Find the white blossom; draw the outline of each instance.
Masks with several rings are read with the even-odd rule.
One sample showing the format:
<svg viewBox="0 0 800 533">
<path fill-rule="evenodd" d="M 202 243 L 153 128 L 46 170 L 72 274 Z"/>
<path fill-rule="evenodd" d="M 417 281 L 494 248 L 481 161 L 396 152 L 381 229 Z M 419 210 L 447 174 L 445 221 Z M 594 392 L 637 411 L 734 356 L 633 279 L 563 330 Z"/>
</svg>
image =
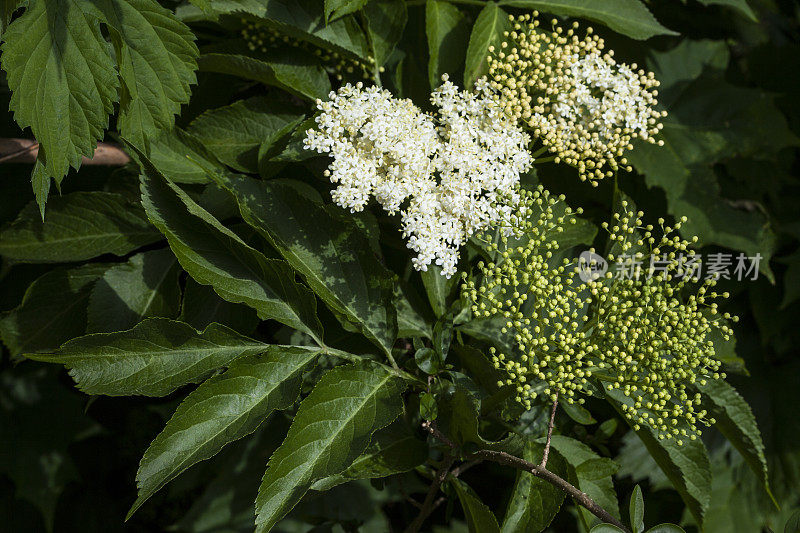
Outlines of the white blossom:
<svg viewBox="0 0 800 533">
<path fill-rule="evenodd" d="M 408 245 L 417 255 L 412 261 L 416 269 L 425 271 L 432 262 L 439 265 L 447 278 L 455 274 L 460 249 L 473 234 L 497 225 L 506 229 L 514 227 L 518 218 L 520 174 L 531 168 L 532 159 L 526 148 L 529 138 L 504 115 L 484 81 L 478 85 L 475 92 L 461 91 L 444 77 L 444 82 L 430 97 L 439 112 L 434 116 L 425 114 L 409 100 L 397 99 L 381 88 L 346 85 L 331 94 L 329 102 L 318 102 L 317 128 L 308 132 L 305 147 L 333 156 L 327 174 L 337 187 L 331 194 L 336 203 L 354 212 L 362 210 L 372 197 L 389 213 L 401 212 L 401 228 Z"/>
</svg>

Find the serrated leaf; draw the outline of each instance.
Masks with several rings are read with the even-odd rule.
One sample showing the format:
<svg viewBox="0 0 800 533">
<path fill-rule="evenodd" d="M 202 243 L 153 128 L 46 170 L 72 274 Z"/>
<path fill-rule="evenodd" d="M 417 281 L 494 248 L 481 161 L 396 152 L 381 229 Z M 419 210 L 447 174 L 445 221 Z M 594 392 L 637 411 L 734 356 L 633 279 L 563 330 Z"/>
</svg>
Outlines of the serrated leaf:
<svg viewBox="0 0 800 533">
<path fill-rule="evenodd" d="M 463 51 L 466 47 L 469 39 L 469 26 L 466 18 L 457 7 L 443 0 L 428 0 L 426 6 L 426 32 L 429 50 L 429 56 L 428 75 L 431 88 L 437 88 L 442 82 L 442 74 L 448 74 L 454 76 L 464 64 L 464 58 Z"/>
<path fill-rule="evenodd" d="M 30 203 L 22 210 L 16 220 L 0 230 L 0 254 L 7 259 L 18 262 L 60 262 L 83 261 L 108 253 L 121 256 L 144 245 L 152 243 L 163 238 L 148 221 L 140 206 L 118 194 L 94 191 L 90 192 L 76 192 L 54 198 L 50 202 L 48 217 L 43 222 L 35 203 Z"/>
<path fill-rule="evenodd" d="M 222 176 L 218 174 L 214 178 L 237 199 L 243 219 L 266 238 L 340 318 L 354 325 L 369 339 L 382 348 L 385 354 L 390 355 L 397 333 L 396 313 L 393 303 L 393 277 L 373 253 L 365 236 L 354 223 L 332 207 L 319 204 L 303 196 L 290 186 L 257 180 L 242 176 Z"/>
<path fill-rule="evenodd" d="M 450 483 L 454 489 L 464 512 L 466 519 L 469 533 L 500 533 L 500 528 L 494 515 L 489 507 L 481 501 L 477 494 L 464 482 L 454 477 Z"/>
<path fill-rule="evenodd" d="M 269 98 L 258 96 L 223 107 L 206 111 L 194 120 L 187 129 L 190 133 L 201 142 L 222 162 L 239 171 L 257 173 L 259 169 L 259 153 L 264 145 L 271 146 L 291 133 L 304 120 L 304 115 L 301 111 Z"/>
<path fill-rule="evenodd" d="M 514 533 L 520 531 L 544 531 L 549 525 L 561 507 L 565 498 L 565 492 L 528 472 L 519 470 L 503 524 L 502 531 L 506 533 Z M 543 456 L 544 445 L 530 441 L 526 441 L 522 458 L 537 465 Z M 546 468 L 560 476 L 564 475 L 566 468 L 564 461 L 558 454 L 550 454 Z"/>
<path fill-rule="evenodd" d="M 364 7 L 363 11 L 367 34 L 376 66 L 379 67 L 384 65 L 402 37 L 408 18 L 407 8 L 404 0 L 372 0 Z"/>
<path fill-rule="evenodd" d="M 711 477 L 710 462 L 706 448 L 701 439 L 691 440 L 687 438 L 682 445 L 678 445 L 675 439 L 659 439 L 654 431 L 648 425 L 641 425 L 636 433 L 652 457 L 677 491 L 698 524 L 702 524 L 703 515 L 710 501 L 711 485 Z M 632 406 L 630 399 L 621 394 L 619 390 L 610 391 L 606 389 L 608 401 L 622 414 L 620 403 L 627 402 Z"/>
<path fill-rule="evenodd" d="M 268 345 L 245 337 L 222 325 L 212 324 L 201 332 L 184 323 L 170 319 L 148 318 L 129 331 L 85 335 L 67 342 L 58 349 L 48 353 L 26 354 L 28 358 L 44 362 L 62 364 L 68 368 L 79 389 L 87 394 L 115 396 L 137 395 L 152 396 L 165 396 L 184 384 L 200 382 L 213 371 L 245 355 L 264 352 Z"/>
<path fill-rule="evenodd" d="M 34 174 L 34 186 L 42 218 L 52 176 L 59 184 L 70 168 L 79 169 L 82 156 L 92 157 L 97 142 L 102 136 L 117 97 L 118 77 L 113 61 L 100 31 L 100 14 L 92 3 L 72 0 L 39 0 L 31 3 L 30 8 L 12 23 L 3 35 L 2 62 L 12 94 L 10 107 L 20 128 L 30 127 L 40 146 Z"/>
<path fill-rule="evenodd" d="M 202 55 L 198 62 L 199 70 L 227 74 L 281 88 L 293 94 L 312 100 L 319 98 L 326 98 L 330 90 L 330 81 L 326 72 L 313 57 L 294 49 L 290 49 L 272 53 L 265 53 L 262 60 L 238 54 L 210 53 Z"/>
<path fill-rule="evenodd" d="M 592 0 L 504 0 L 499 3 L 504 6 L 530 9 L 560 15 L 584 18 L 598 22 L 619 33 L 641 41 L 657 35 L 677 35 L 677 33 L 662 26 L 640 0 L 606 0 L 599 2 Z"/>
<path fill-rule="evenodd" d="M 490 46 L 500 47 L 505 38 L 503 33 L 511 29 L 508 14 L 504 11 L 494 2 L 489 2 L 480 12 L 473 26 L 466 54 L 464 78 L 464 86 L 468 88 L 472 87 L 475 81 L 488 71 L 487 59 Z"/>
<path fill-rule="evenodd" d="M 291 510 L 316 481 L 340 473 L 352 465 L 367 447 L 374 432 L 388 425 L 397 418 L 402 408 L 402 393 L 406 384 L 387 368 L 377 364 L 364 362 L 335 368 L 324 375 L 301 404 L 285 440 L 271 458 L 256 500 L 256 532 L 261 533 L 270 530 L 285 514 Z"/>
<path fill-rule="evenodd" d="M 721 380 L 708 380 L 706 385 L 695 384 L 702 396 L 703 406 L 716 421 L 714 425 L 731 443 L 742 455 L 749 466 L 761 482 L 765 490 L 774 501 L 769 485 L 768 469 L 764 444 L 755 418 L 748 404 L 731 385 Z"/>
<path fill-rule="evenodd" d="M 309 290 L 295 281 L 291 268 L 283 261 L 269 259 L 248 245 L 174 185 L 170 183 L 140 154 L 144 173 L 141 178 L 143 204 L 149 217 L 159 230 L 166 235 L 170 246 L 184 269 L 199 283 L 212 286 L 219 296 L 233 303 L 244 303 L 255 309 L 263 320 L 272 319 L 309 334 L 321 343 L 322 327 L 316 315 L 316 300 Z"/>
<path fill-rule="evenodd" d="M 56 348 L 68 339 L 85 334 L 87 322 L 87 307 L 92 285 L 101 277 L 109 265 L 105 264 L 89 264 L 78 268 L 53 270 L 36 279 L 28 288 L 22 301 L 18 307 L 3 314 L 0 320 L 0 336 L 12 355 Z"/>
<path fill-rule="evenodd" d="M 574 484 L 614 517 L 620 519 L 619 504 L 611 475 L 620 468 L 610 459 L 600 457 L 587 445 L 577 440 L 561 435 L 553 435 L 551 439 L 551 446 L 564 458 L 575 474 Z M 593 515 L 580 508 L 579 512 L 581 512 L 587 520 L 596 520 Z"/>
<path fill-rule="evenodd" d="M 9 24 L 14 11 L 20 7 L 26 0 L 0 0 L 0 38 L 2 38 Z"/>
<path fill-rule="evenodd" d="M 324 478 L 316 482 L 311 488 L 317 491 L 323 491 L 356 479 L 366 479 L 381 478 L 411 470 L 425 462 L 428 456 L 428 447 L 426 442 L 417 438 L 405 423 L 399 420 L 385 428 L 375 433 L 370 444 L 363 454 L 356 459 L 353 464 L 340 474 Z"/>
<path fill-rule="evenodd" d="M 196 82 L 197 57 L 198 53 L 193 32 L 170 11 L 162 7 L 154 0 L 96 0 L 96 4 L 103 13 L 106 22 L 112 30 L 112 41 L 115 45 L 116 58 L 122 85 L 118 126 L 122 135 L 142 146 L 146 138 L 155 135 L 158 131 L 171 128 L 174 122 L 174 116 L 180 112 L 181 105 L 188 102 L 191 93 L 190 86 Z"/>
<path fill-rule="evenodd" d="M 173 253 L 168 249 L 144 252 L 133 256 L 128 262 L 109 268 L 93 287 L 88 306 L 88 333 L 98 333 L 130 329 L 144 318 L 151 317 L 160 317 L 173 318 L 178 314 L 181 296 L 178 280 L 180 269 Z"/>
<path fill-rule="evenodd" d="M 167 483 L 192 465 L 215 455 L 226 445 L 251 433 L 275 410 L 287 408 L 296 400 L 300 392 L 303 374 L 321 352 L 319 348 L 292 346 L 262 346 L 263 353 L 243 357 L 233 362 L 225 372 L 204 382 L 181 403 L 162 431 L 150 445 L 142 458 L 137 474 L 138 497 L 128 514 L 128 518 L 151 496 Z"/>
<path fill-rule="evenodd" d="M 348 14 L 353 13 L 364 7 L 364 5 L 370 0 L 324 0 L 325 14 L 326 21 L 329 22 Z"/>
</svg>

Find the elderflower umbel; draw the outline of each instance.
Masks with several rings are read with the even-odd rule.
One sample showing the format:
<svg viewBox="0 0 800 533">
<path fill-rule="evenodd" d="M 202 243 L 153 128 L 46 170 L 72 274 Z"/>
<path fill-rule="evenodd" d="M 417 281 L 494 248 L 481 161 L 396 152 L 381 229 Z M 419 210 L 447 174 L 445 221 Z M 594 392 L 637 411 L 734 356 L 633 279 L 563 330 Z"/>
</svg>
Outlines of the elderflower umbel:
<svg viewBox="0 0 800 533">
<path fill-rule="evenodd" d="M 554 31 L 548 32 L 539 29 L 538 12 L 517 17 L 509 16 L 513 30 L 505 33 L 507 39 L 499 49 L 490 48 L 488 79 L 492 88 L 498 93 L 508 114 L 529 127 L 547 150 L 554 154 L 556 162 L 563 161 L 577 168 L 581 178 L 597 186 L 597 181 L 619 169 L 630 170 L 623 152 L 632 149 L 632 140 L 638 138 L 651 143 L 657 142 L 654 138 L 662 126 L 658 120 L 667 113 L 655 110 L 658 83 L 652 73 L 637 69 L 636 65 L 617 64 L 613 57 L 613 50 L 603 53 L 604 42 L 588 28 L 584 39 L 575 36 L 576 23 L 566 32 L 553 21 Z"/>
<path fill-rule="evenodd" d="M 696 439 L 698 425 L 713 423 L 699 407 L 699 395 L 690 393 L 690 385 L 723 378 L 710 335 L 716 328 L 726 339 L 733 333 L 724 321 L 736 321 L 728 313 L 720 314 L 713 299 L 728 296 L 710 291 L 717 281 L 708 279 L 692 294 L 690 290 L 698 280 L 690 275 L 682 258 L 693 257 L 689 242 L 673 234 L 682 224 L 662 228 L 657 237 L 652 226 L 642 226 L 642 212 L 616 213 L 614 225 L 608 229 L 613 251 L 608 260 L 628 260 L 647 269 L 651 258 L 658 260 L 659 272 L 628 278 L 609 273 L 582 285 L 576 278 L 576 266 L 569 258 L 555 263 L 553 253 L 558 249 L 557 234 L 576 221 L 571 210 L 558 205 L 563 198 L 555 198 L 541 188 L 523 200 L 535 214 L 525 224 L 526 244 L 510 248 L 506 239 L 489 247 L 501 253 L 499 262 L 479 265 L 483 282 L 465 281 L 462 290 L 477 318 L 503 317 L 506 321 L 504 330 L 514 332 L 518 352 L 507 354 L 492 352 L 495 367 L 504 369 L 509 376 L 499 384 L 516 386 L 517 400 L 529 409 L 537 394 L 535 385 L 544 381 L 544 395 L 570 403 L 584 403 L 583 396 L 592 396 L 592 383 L 600 382 L 610 394 L 622 394 L 621 410 L 636 428 L 647 423 L 661 438 Z"/>
<path fill-rule="evenodd" d="M 308 131 L 305 148 L 332 155 L 333 161 L 325 173 L 337 187 L 331 194 L 337 204 L 354 212 L 362 210 L 373 197 L 390 215 L 400 210 L 402 235 L 408 238 L 408 247 L 418 254 L 412 261 L 417 270 L 425 270 L 432 262 L 442 267 L 442 274 L 449 278 L 455 273 L 460 249 L 472 235 L 495 225 L 513 227 L 520 216 L 518 187 L 521 174 L 531 167 L 532 159 L 526 148 L 529 138 L 506 117 L 484 83 L 477 85 L 477 92 L 461 91 L 443 76 L 444 83 L 432 93 L 431 100 L 438 111 L 435 116 L 425 114 L 409 100 L 394 98 L 389 91 L 380 88 L 346 85 L 331 94 L 328 102 L 318 102 L 317 128 Z"/>
</svg>

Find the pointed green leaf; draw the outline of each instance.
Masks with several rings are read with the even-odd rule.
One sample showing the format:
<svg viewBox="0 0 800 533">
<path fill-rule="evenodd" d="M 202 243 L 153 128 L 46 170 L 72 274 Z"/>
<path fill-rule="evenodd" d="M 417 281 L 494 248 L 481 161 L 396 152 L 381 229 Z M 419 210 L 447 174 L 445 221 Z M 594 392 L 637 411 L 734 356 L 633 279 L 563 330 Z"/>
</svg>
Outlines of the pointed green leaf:
<svg viewBox="0 0 800 533">
<path fill-rule="evenodd" d="M 50 202 L 48 215 L 43 223 L 36 205 L 32 203 L 25 207 L 14 222 L 0 230 L 0 255 L 17 262 L 60 262 L 83 261 L 108 253 L 121 256 L 139 247 L 160 240 L 161 236 L 149 222 L 139 205 L 118 194 L 94 191 L 90 192 L 76 192 L 54 198 Z"/>
<path fill-rule="evenodd" d="M 108 117 L 116 100 L 119 80 L 110 54 L 100 30 L 100 15 L 93 3 L 73 0 L 40 0 L 30 3 L 30 8 L 12 23 L 3 35 L 2 62 L 12 94 L 10 107 L 20 128 L 30 127 L 40 146 L 34 174 L 37 200 L 43 215 L 51 176 L 59 184 L 70 168 L 79 168 L 82 156 L 91 157 L 108 124 Z"/>
<path fill-rule="evenodd" d="M 211 372 L 230 363 L 241 356 L 263 352 L 268 345 L 242 336 L 222 325 L 212 324 L 200 332 L 182 322 L 159 318 L 150 318 L 128 331 L 87 335 L 69 341 L 58 349 L 48 353 L 28 354 L 29 358 L 45 362 L 65 364 L 79 389 L 88 394 L 99 394 L 111 396 L 141 395 L 148 396 L 165 396 L 184 384 L 199 382 L 208 377 Z"/>
<path fill-rule="evenodd" d="M 634 533 L 643 533 L 644 529 L 644 502 L 641 489 L 638 485 L 636 485 L 631 496 L 629 508 L 629 512 L 630 522 Z"/>
<path fill-rule="evenodd" d="M 262 60 L 238 54 L 212 53 L 205 54 L 199 58 L 199 67 L 201 71 L 227 74 L 262 83 L 266 85 L 275 86 L 299 96 L 312 100 L 319 98 L 326 98 L 330 90 L 330 80 L 322 66 L 312 57 L 299 50 L 291 49 L 278 52 L 264 54 Z"/>
<path fill-rule="evenodd" d="M 503 524 L 502 531 L 506 533 L 513 533 L 519 531 L 542 531 L 546 529 L 560 509 L 566 494 L 560 489 L 539 478 L 535 477 L 531 473 L 519 470 Z M 544 449 L 543 444 L 527 441 L 521 458 L 531 462 L 538 464 L 542 457 Z M 551 454 L 548 459 L 547 468 L 558 475 L 563 475 L 566 469 L 565 461 L 557 454 Z"/>
<path fill-rule="evenodd" d="M 184 130 L 176 127 L 171 130 L 163 132 L 158 136 L 150 139 L 150 151 L 149 158 L 158 169 L 172 181 L 176 183 L 207 183 L 209 179 L 204 169 L 199 166 L 197 161 L 208 167 L 220 166 L 215 161 L 209 161 L 203 152 L 204 148 L 201 142 Z"/>
<path fill-rule="evenodd" d="M 564 458 L 575 474 L 573 483 L 613 516 L 618 519 L 620 518 L 619 504 L 613 482 L 612 476 L 620 467 L 610 459 L 600 457 L 587 445 L 577 440 L 561 435 L 552 435 L 551 446 Z M 579 508 L 579 512 L 583 514 L 588 523 L 598 520 L 583 508 Z"/>
<path fill-rule="evenodd" d="M 431 88 L 438 87 L 442 82 L 442 74 L 448 74 L 454 76 L 464 64 L 464 50 L 467 46 L 469 38 L 469 26 L 465 16 L 454 5 L 442 0 L 428 0 L 426 7 L 426 29 L 429 51 L 428 75 Z"/>
<path fill-rule="evenodd" d="M 319 348 L 292 346 L 263 346 L 264 353 L 243 357 L 233 362 L 225 372 L 204 382 L 181 403 L 162 431 L 149 446 L 142 459 L 136 476 L 139 494 L 128 515 L 132 515 L 146 500 L 167 483 L 192 465 L 215 455 L 226 445 L 251 433 L 276 409 L 285 409 L 295 402 L 300 392 L 303 374 L 321 352 Z"/>
<path fill-rule="evenodd" d="M 384 65 L 402 37 L 408 18 L 407 8 L 404 0 L 372 0 L 363 8 L 363 12 L 368 37 L 375 61 L 376 66 L 380 67 Z"/>
<path fill-rule="evenodd" d="M 560 15 L 584 18 L 598 22 L 619 33 L 641 41 L 657 35 L 677 35 L 677 33 L 666 28 L 659 23 L 640 0 L 605 0 L 601 2 L 594 0 L 502 0 L 501 5 L 511 7 L 522 8 Z"/>
<path fill-rule="evenodd" d="M 168 248 L 146 252 L 135 255 L 126 263 L 110 267 L 93 287 L 88 306 L 88 332 L 97 333 L 130 329 L 144 318 L 151 317 L 162 317 L 173 318 L 178 314 L 181 296 L 178 277 L 180 272 L 175 256 Z"/>
<path fill-rule="evenodd" d="M 464 86 L 471 88 L 476 80 L 488 72 L 488 66 L 487 59 L 489 55 L 489 46 L 495 46 L 498 50 L 505 38 L 503 34 L 511 29 L 508 14 L 504 11 L 494 2 L 489 2 L 480 12 L 473 26 L 466 54 L 466 60 L 464 76 Z"/>
<path fill-rule="evenodd" d="M 144 173 L 142 177 L 142 201 L 148 215 L 157 228 L 167 236 L 170 246 L 184 269 L 199 283 L 212 286 L 220 297 L 233 303 L 244 303 L 255 309 L 263 320 L 272 319 L 307 333 L 321 342 L 322 328 L 316 315 L 316 301 L 309 289 L 295 282 L 293 270 L 283 261 L 269 259 L 248 245 L 198 205 L 181 190 L 169 182 L 145 159 L 140 156 Z"/>
<path fill-rule="evenodd" d="M 268 531 L 295 506 L 316 481 L 340 473 L 352 465 L 367 447 L 374 432 L 390 424 L 402 411 L 402 393 L 406 384 L 387 368 L 377 364 L 364 362 L 335 368 L 324 375 L 307 398 L 303 400 L 285 440 L 271 458 L 256 499 L 256 532 L 260 533 Z"/>
<path fill-rule="evenodd" d="M 4 313 L 0 319 L 0 336 L 12 355 L 56 348 L 64 342 L 86 332 L 87 320 L 87 307 L 92 286 L 103 274 L 109 265 L 105 264 L 89 264 L 78 268 L 53 270 L 36 279 L 28 288 L 20 305 L 14 310 Z"/>
<path fill-rule="evenodd" d="M 450 482 L 455 491 L 466 517 L 468 529 L 470 533 L 500 533 L 500 528 L 494 515 L 488 506 L 482 502 L 476 493 L 464 482 L 456 478 Z"/>
<path fill-rule="evenodd" d="M 312 486 L 312 490 L 323 491 L 356 479 L 364 479 L 381 478 L 411 470 L 425 462 L 428 456 L 428 448 L 426 442 L 416 437 L 406 423 L 399 420 L 386 428 L 375 433 L 368 448 L 342 473 L 319 480 Z"/>
<path fill-rule="evenodd" d="M 237 102 L 225 107 L 209 110 L 200 115 L 190 124 L 188 131 L 201 142 L 222 162 L 239 171 L 257 173 L 259 169 L 259 152 L 263 144 L 271 145 L 289 135 L 304 119 L 304 115 L 301 111 L 269 98 L 259 96 Z"/>
<path fill-rule="evenodd" d="M 710 380 L 704 385 L 696 385 L 702 396 L 703 406 L 716 421 L 714 425 L 731 443 L 742 455 L 747 463 L 759 479 L 767 492 L 772 497 L 769 482 L 767 462 L 765 455 L 765 447 L 755 418 L 750 407 L 734 388 L 726 382 L 721 380 Z"/>
<path fill-rule="evenodd" d="M 199 53 L 194 41 L 194 34 L 184 23 L 176 19 L 173 13 L 159 5 L 155 0 L 95 0 L 112 32 L 119 72 L 124 87 L 121 93 L 118 126 L 123 136 L 141 145 L 145 138 L 155 135 L 157 131 L 171 128 L 182 104 L 187 103 L 191 94 L 190 86 L 196 82 L 197 57 Z"/>
<path fill-rule="evenodd" d="M 231 191 L 237 200 L 243 219 L 262 234 L 303 277 L 309 285 L 338 315 L 354 325 L 368 338 L 379 346 L 389 356 L 397 334 L 396 314 L 392 301 L 393 277 L 373 253 L 365 236 L 354 223 L 334 207 L 321 205 L 303 196 L 290 186 L 257 180 L 242 176 L 222 176 L 217 173 L 215 177 L 221 186 Z"/>
</svg>

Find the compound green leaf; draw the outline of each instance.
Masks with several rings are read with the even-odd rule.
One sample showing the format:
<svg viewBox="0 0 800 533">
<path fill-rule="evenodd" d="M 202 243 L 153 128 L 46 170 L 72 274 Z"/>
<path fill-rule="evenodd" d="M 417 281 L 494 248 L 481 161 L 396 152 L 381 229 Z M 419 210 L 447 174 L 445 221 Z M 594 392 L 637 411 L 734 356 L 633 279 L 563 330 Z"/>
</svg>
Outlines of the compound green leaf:
<svg viewBox="0 0 800 533">
<path fill-rule="evenodd" d="M 304 278 L 309 285 L 345 323 L 352 323 L 368 338 L 390 355 L 397 333 L 396 312 L 393 303 L 393 278 L 370 248 L 367 238 L 352 220 L 337 212 L 337 208 L 320 204 L 302 195 L 288 185 L 257 180 L 242 176 L 223 176 L 217 173 L 214 178 L 237 199 L 243 219 L 265 237 L 278 251 Z"/>
<path fill-rule="evenodd" d="M 204 382 L 181 403 L 162 431 L 150 445 L 142 458 L 137 475 L 139 494 L 128 515 L 132 515 L 146 500 L 167 483 L 192 465 L 215 455 L 226 445 L 251 433 L 276 409 L 285 409 L 295 402 L 300 392 L 303 374 L 320 354 L 320 348 L 270 345 L 262 347 L 263 353 L 246 356 L 234 361 L 226 371 Z"/>
<path fill-rule="evenodd" d="M 677 33 L 666 28 L 660 24 L 640 0 L 605 0 L 601 2 L 594 0 L 501 0 L 501 5 L 511 7 L 522 8 L 560 15 L 584 18 L 598 22 L 605 25 L 619 33 L 638 40 L 644 40 L 657 35 L 677 35 Z"/>
<path fill-rule="evenodd" d="M 184 323 L 170 319 L 152 318 L 145 320 L 129 331 L 93 334 L 77 338 L 48 353 L 28 354 L 29 359 L 66 365 L 79 389 L 88 394 L 115 396 L 137 395 L 152 396 L 165 396 L 184 384 L 200 382 L 216 369 L 226 366 L 239 357 L 265 351 L 268 345 L 245 337 L 222 325 L 212 324 L 201 332 Z"/>
<path fill-rule="evenodd" d="M 394 421 L 402 410 L 402 393 L 405 387 L 404 381 L 385 366 L 365 362 L 335 368 L 324 375 L 311 392 L 302 402 L 284 442 L 271 457 L 256 500 L 256 533 L 267 532 L 295 506 L 316 481 L 340 473 L 350 467 L 367 447 L 374 433 Z"/>
<path fill-rule="evenodd" d="M 150 219 L 166 237 L 181 266 L 199 283 L 212 286 L 219 296 L 233 303 L 243 303 L 255 309 L 262 320 L 273 319 L 304 332 L 321 342 L 322 328 L 316 315 L 316 300 L 309 290 L 295 281 L 293 270 L 283 261 L 269 259 L 246 243 L 193 201 L 187 194 L 169 182 L 145 159 L 140 155 L 144 172 L 141 178 L 143 204 Z"/>
<path fill-rule="evenodd" d="M 47 220 L 43 221 L 35 203 L 30 203 L 22 210 L 15 221 L 0 230 L 0 254 L 9 260 L 20 262 L 61 262 L 84 261 L 107 253 L 122 256 L 140 247 L 161 240 L 161 236 L 150 223 L 139 205 L 118 194 L 95 191 L 91 192 L 75 192 L 51 199 Z"/>
<path fill-rule="evenodd" d="M 88 332 L 98 333 L 130 329 L 144 318 L 151 317 L 161 317 L 174 318 L 179 312 L 181 294 L 178 280 L 180 269 L 173 253 L 168 249 L 160 249 L 141 253 L 133 256 L 128 262 L 109 268 L 93 287 L 88 306 Z"/>
<path fill-rule="evenodd" d="M 12 94 L 10 107 L 18 124 L 24 129 L 30 127 L 40 146 L 34 173 L 36 196 L 42 218 L 52 176 L 59 184 L 70 168 L 79 168 L 83 156 L 91 157 L 97 142 L 102 136 L 117 97 L 119 82 L 113 61 L 100 30 L 100 14 L 91 3 L 72 0 L 40 0 L 31 3 L 30 8 L 12 23 L 3 35 L 2 62 Z"/>
</svg>

